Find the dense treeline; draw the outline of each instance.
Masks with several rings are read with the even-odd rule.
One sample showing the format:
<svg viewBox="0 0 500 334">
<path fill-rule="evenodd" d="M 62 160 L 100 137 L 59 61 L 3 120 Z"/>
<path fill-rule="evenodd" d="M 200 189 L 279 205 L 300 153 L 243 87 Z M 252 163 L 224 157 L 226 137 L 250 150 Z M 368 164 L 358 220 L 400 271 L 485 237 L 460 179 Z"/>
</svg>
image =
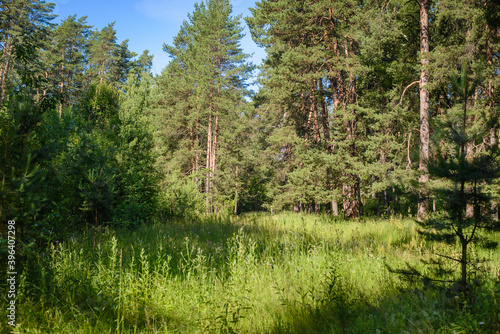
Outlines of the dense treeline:
<svg viewBox="0 0 500 334">
<path fill-rule="evenodd" d="M 498 166 L 499 46 L 498 6 L 492 1 L 325 1 L 264 0 L 256 3 L 247 22 L 254 40 L 268 52 L 259 73 L 260 88 L 256 94 L 247 88 L 255 69 L 240 46 L 243 27 L 241 17 L 233 15 L 230 0 L 212 0 L 196 5 L 171 45 L 163 45 L 172 60 L 159 76 L 151 76 L 152 56 L 146 51 L 139 57 L 128 49 L 127 40 L 119 43 L 112 23 L 100 30 L 92 30 L 84 17 L 71 16 L 54 25 L 53 5 L 40 0 L 11 0 L 0 3 L 0 131 L 1 175 L 0 220 L 16 219 L 27 239 L 45 240 L 75 228 L 113 224 L 129 226 L 163 216 L 177 216 L 269 210 L 307 211 L 356 218 L 365 215 L 417 215 L 424 220 L 430 212 L 446 208 L 450 192 L 460 187 L 461 196 L 453 210 L 464 211 L 464 217 L 496 217 L 499 197 Z M 474 90 L 460 92 L 454 74 L 461 71 L 465 74 L 460 83 Z M 456 179 L 439 171 L 444 168 L 464 177 Z M 456 161 L 469 161 L 458 169 Z"/>
<path fill-rule="evenodd" d="M 52 23 L 54 5 L 40 1 L 1 1 L 0 40 L 0 93 L 1 179 L 0 218 L 3 228 L 7 220 L 15 219 L 23 242 L 44 242 L 57 236 L 62 237 L 69 231 L 82 229 L 89 225 L 98 226 L 105 223 L 114 223 L 127 226 L 145 219 L 155 211 L 157 173 L 151 168 L 155 160 L 152 150 L 153 142 L 144 113 L 145 103 L 152 80 L 150 73 L 153 58 L 146 51 L 139 57 L 128 49 L 127 41 L 118 44 L 112 23 L 100 30 L 91 30 L 84 17 L 70 16 L 58 24 Z"/>
<path fill-rule="evenodd" d="M 271 182 L 278 191 L 273 195 L 273 204 L 281 207 L 293 205 L 295 210 L 319 211 L 323 207 L 337 215 L 339 201 L 345 217 L 358 217 L 362 214 L 399 213 L 416 213 L 419 192 L 424 218 L 428 202 L 430 183 L 439 180 L 429 179 L 427 164 L 437 153 L 438 148 L 447 149 L 438 125 L 454 107 L 450 82 L 453 70 L 461 66 L 464 60 L 475 76 L 482 67 L 482 79 L 475 92 L 465 103 L 473 108 L 475 115 L 468 118 L 471 131 L 487 128 L 491 135 L 475 138 L 468 148 L 470 157 L 498 144 L 497 102 L 498 70 L 498 22 L 495 18 L 498 8 L 490 2 L 476 1 L 290 1 L 282 0 L 259 2 L 248 20 L 254 39 L 267 49 L 268 57 L 263 66 L 262 83 L 258 108 L 274 128 L 269 139 L 269 153 L 281 152 L 280 158 L 272 160 L 279 172 Z"/>
<path fill-rule="evenodd" d="M 9 276 L 0 286 L 9 296 L 0 300 L 0 315 L 17 321 L 16 331 L 89 333 L 100 332 L 274 332 L 278 333 L 355 332 L 491 332 L 500 328 L 499 303 L 499 247 L 500 136 L 500 5 L 490 0 L 260 0 L 245 20 L 254 41 L 268 53 L 259 69 L 251 63 L 240 45 L 244 29 L 242 17 L 233 15 L 230 0 L 210 0 L 197 4 L 172 41 L 162 46 L 172 59 L 159 75 L 151 74 L 152 57 L 147 50 L 139 56 L 130 50 L 127 41 L 118 42 L 113 22 L 100 30 L 89 25 L 85 17 L 71 16 L 55 24 L 54 5 L 41 0 L 1 0 L 0 5 L 0 219 L 0 264 Z M 250 91 L 251 79 L 258 80 L 258 92 Z M 271 212 L 243 215 L 254 210 Z"/>
</svg>

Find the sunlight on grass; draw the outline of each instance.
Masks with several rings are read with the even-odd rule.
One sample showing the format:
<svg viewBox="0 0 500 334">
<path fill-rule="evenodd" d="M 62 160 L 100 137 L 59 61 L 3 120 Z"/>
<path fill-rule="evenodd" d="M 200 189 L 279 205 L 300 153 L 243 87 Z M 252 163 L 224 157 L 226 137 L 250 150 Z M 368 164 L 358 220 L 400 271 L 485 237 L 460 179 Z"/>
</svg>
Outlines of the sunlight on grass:
<svg viewBox="0 0 500 334">
<path fill-rule="evenodd" d="M 276 215 L 253 214 L 234 218 L 207 218 L 196 220 L 172 221 L 141 228 L 133 232 L 102 230 L 93 248 L 93 234 L 52 245 L 50 253 L 33 257 L 25 268 L 18 303 L 16 333 L 341 333 L 345 332 L 388 333 L 480 332 L 489 328 L 499 328 L 498 295 L 499 254 L 474 247 L 476 259 L 491 259 L 481 266 L 486 282 L 475 298 L 481 301 L 481 309 L 466 308 L 450 291 L 426 288 L 420 283 L 409 283 L 387 270 L 387 266 L 400 267 L 406 263 L 425 270 L 420 260 L 429 260 L 429 250 L 442 251 L 438 246 L 427 242 L 417 234 L 412 220 L 370 220 L 347 222 L 320 216 L 289 214 Z M 0 316 L 5 317 L 6 303 L 2 299 Z"/>
</svg>

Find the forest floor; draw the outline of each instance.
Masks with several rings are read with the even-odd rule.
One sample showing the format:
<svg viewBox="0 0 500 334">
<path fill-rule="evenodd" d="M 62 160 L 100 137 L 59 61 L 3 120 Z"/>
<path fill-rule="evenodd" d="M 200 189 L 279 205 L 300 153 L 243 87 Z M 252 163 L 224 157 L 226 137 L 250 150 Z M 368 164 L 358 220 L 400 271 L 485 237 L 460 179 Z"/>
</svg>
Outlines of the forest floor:
<svg viewBox="0 0 500 334">
<path fill-rule="evenodd" d="M 430 275 L 434 267 L 425 264 L 437 259 L 431 254 L 439 253 L 454 254 L 459 249 L 454 245 L 444 245 L 427 241 L 418 234 L 416 224 L 411 219 L 364 219 L 360 221 L 345 221 L 325 216 L 283 213 L 279 214 L 249 214 L 234 218 L 202 218 L 177 220 L 140 227 L 133 232 L 109 229 L 94 231 L 64 242 L 55 242 L 43 253 L 33 253 L 26 257 L 23 272 L 19 275 L 15 333 L 500 333 L 500 251 L 471 246 L 471 259 L 474 263 L 474 290 L 465 297 L 452 287 L 429 284 L 412 276 L 399 276 L 388 269 L 403 269 L 410 266 Z M 459 268 L 455 262 L 441 259 L 441 269 L 451 270 L 456 277 Z M 0 313 L 2 327 L 7 314 L 7 299 L 1 298 Z M 500 243 L 500 233 L 492 237 Z M 5 282 L 1 282 L 0 289 L 6 288 Z M 7 334 L 11 328 L 3 328 Z"/>
</svg>

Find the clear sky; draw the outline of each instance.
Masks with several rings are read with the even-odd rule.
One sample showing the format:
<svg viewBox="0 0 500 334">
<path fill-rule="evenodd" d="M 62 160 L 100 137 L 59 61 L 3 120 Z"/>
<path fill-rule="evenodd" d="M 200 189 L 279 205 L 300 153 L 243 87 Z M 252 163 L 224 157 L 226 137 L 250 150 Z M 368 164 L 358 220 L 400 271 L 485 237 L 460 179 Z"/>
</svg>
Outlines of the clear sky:
<svg viewBox="0 0 500 334">
<path fill-rule="evenodd" d="M 78 18 L 86 15 L 88 24 L 94 26 L 94 29 L 101 29 L 108 24 L 116 21 L 114 28 L 117 32 L 117 42 L 121 43 L 124 39 L 129 39 L 129 49 L 140 55 L 146 49 L 154 55 L 153 68 L 153 73 L 159 74 L 168 63 L 170 58 L 162 49 L 164 43 L 171 45 L 180 28 L 183 21 L 187 19 L 187 14 L 193 12 L 194 4 L 202 1 L 190 0 L 55 0 L 47 0 L 56 4 L 55 13 L 59 17 L 55 20 L 55 24 L 69 16 L 76 14 Z M 254 7 L 256 0 L 232 0 L 233 10 L 233 15 L 243 14 L 242 23 L 245 28 L 245 36 L 242 41 L 242 46 L 245 53 L 254 54 L 251 60 L 254 64 L 259 65 L 265 56 L 264 50 L 258 47 L 252 40 L 247 26 L 243 18 L 250 15 L 249 7 Z"/>
</svg>

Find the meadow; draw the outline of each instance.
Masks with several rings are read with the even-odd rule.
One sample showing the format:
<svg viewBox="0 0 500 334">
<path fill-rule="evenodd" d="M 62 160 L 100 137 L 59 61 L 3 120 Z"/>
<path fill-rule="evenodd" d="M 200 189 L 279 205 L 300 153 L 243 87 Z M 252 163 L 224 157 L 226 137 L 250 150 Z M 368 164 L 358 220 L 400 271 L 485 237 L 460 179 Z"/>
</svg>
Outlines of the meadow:
<svg viewBox="0 0 500 334">
<path fill-rule="evenodd" d="M 451 254 L 459 249 L 453 245 L 443 245 L 427 241 L 417 233 L 417 227 L 411 219 L 397 218 L 345 221 L 321 215 L 281 214 L 250 214 L 237 217 L 214 217 L 174 220 L 140 227 L 133 231 L 105 228 L 61 242 L 54 240 L 44 253 L 34 251 L 25 255 L 23 272 L 19 278 L 15 333 L 500 333 L 500 252 L 472 245 L 470 253 L 474 261 L 474 292 L 465 297 L 450 285 L 437 285 L 408 276 L 397 275 L 388 269 L 403 269 L 409 265 L 431 275 L 435 253 Z M 6 317 L 7 301 L 2 297 L 0 304 L 1 324 Z M 455 263 L 445 260 L 443 267 L 459 274 Z M 495 234 L 493 239 L 500 243 L 500 234 Z M 3 279 L 0 288 L 6 287 Z"/>
</svg>

